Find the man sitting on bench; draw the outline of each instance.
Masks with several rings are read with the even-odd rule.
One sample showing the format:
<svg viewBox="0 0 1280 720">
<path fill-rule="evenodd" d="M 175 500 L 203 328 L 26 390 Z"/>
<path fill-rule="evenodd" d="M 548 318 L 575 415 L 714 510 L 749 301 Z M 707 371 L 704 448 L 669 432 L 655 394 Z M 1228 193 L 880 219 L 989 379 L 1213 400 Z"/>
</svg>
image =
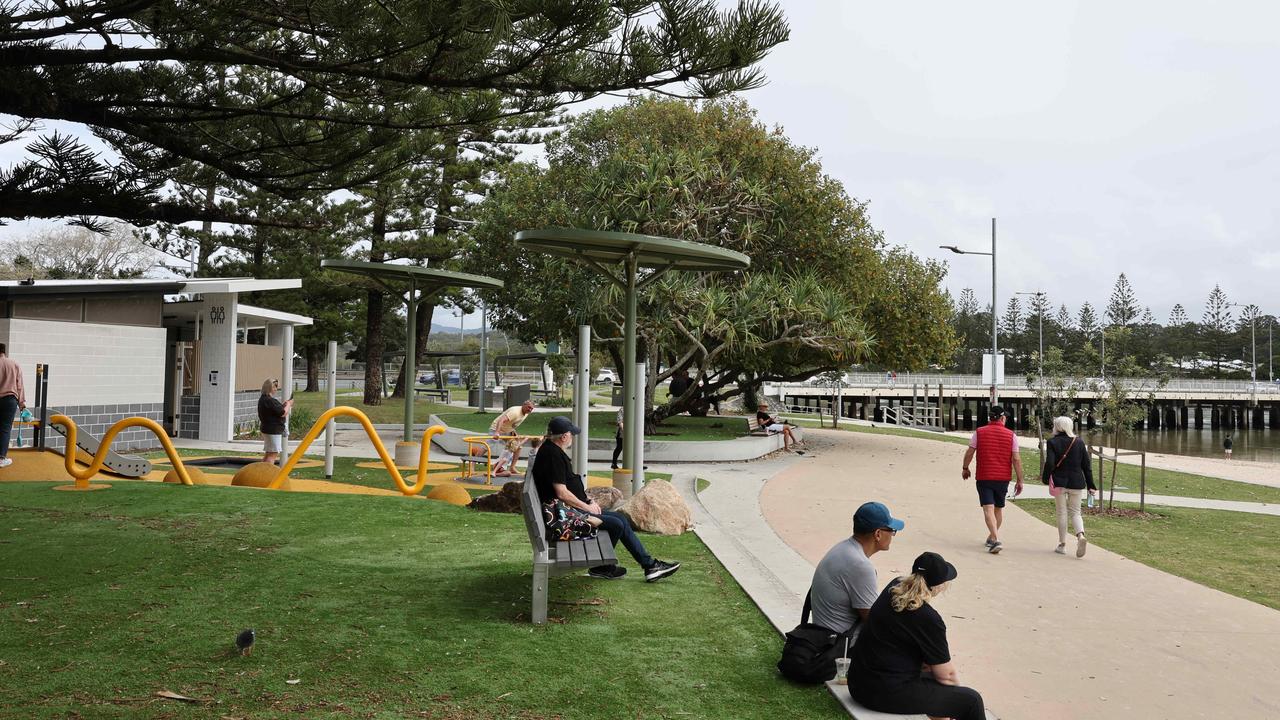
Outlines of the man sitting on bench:
<svg viewBox="0 0 1280 720">
<path fill-rule="evenodd" d="M 539 498 L 545 503 L 557 498 L 570 508 L 584 512 L 600 521 L 599 527 L 607 531 L 615 547 L 619 539 L 644 571 L 646 582 L 654 582 L 675 573 L 681 564 L 661 561 L 650 556 L 634 532 L 628 519 L 620 513 L 602 510 L 586 493 L 582 477 L 574 473 L 567 451 L 580 431 L 567 417 L 558 416 L 551 419 L 547 429 L 547 440 L 535 455 L 531 470 Z M 592 577 L 606 579 L 618 579 L 626 574 L 626 569 L 618 565 L 592 567 L 587 574 Z"/>
<path fill-rule="evenodd" d="M 797 443 L 789 426 L 769 413 L 767 403 L 759 403 L 756 418 L 760 428 L 770 434 L 782 433 L 784 437 L 784 450 L 790 449 L 790 445 Z"/>
</svg>

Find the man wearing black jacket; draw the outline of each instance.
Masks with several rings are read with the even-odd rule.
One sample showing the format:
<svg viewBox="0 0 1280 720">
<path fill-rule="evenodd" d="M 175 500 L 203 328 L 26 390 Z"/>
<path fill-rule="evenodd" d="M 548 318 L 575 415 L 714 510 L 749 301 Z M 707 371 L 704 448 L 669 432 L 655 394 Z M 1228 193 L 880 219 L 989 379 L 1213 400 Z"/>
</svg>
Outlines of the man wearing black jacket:
<svg viewBox="0 0 1280 720">
<path fill-rule="evenodd" d="M 614 545 L 620 540 L 644 571 L 646 582 L 653 582 L 675 573 L 681 564 L 661 561 L 650 556 L 634 532 L 626 516 L 612 511 L 604 511 L 586 495 L 582 477 L 574 473 L 567 451 L 580 430 L 566 416 L 556 416 L 548 423 L 547 442 L 543 443 L 533 461 L 532 474 L 539 497 L 544 503 L 556 498 L 570 508 L 598 518 L 601 522 L 600 528 L 608 532 Z M 588 572 L 589 576 L 606 579 L 616 579 L 626 575 L 626 569 L 617 565 L 592 567 Z"/>
</svg>

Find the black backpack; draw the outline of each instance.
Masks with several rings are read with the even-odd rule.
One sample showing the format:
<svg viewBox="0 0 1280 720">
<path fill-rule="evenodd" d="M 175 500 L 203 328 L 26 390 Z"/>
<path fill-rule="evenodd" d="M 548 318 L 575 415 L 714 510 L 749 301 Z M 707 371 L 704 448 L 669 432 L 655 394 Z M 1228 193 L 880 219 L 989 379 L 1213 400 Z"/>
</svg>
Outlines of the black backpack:
<svg viewBox="0 0 1280 720">
<path fill-rule="evenodd" d="M 836 673 L 835 660 L 842 655 L 845 635 L 808 621 L 811 608 L 811 591 L 805 596 L 800 625 L 785 635 L 785 642 L 781 658 L 777 664 L 778 669 L 783 676 L 794 682 L 805 684 L 819 684 L 833 679 Z"/>
</svg>

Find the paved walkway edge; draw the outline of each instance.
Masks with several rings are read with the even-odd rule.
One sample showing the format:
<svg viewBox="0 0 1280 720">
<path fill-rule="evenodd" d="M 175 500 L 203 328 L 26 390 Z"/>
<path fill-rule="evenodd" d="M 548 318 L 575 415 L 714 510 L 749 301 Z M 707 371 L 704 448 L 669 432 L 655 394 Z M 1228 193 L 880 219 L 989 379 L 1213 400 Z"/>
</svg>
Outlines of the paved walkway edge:
<svg viewBox="0 0 1280 720">
<path fill-rule="evenodd" d="M 758 486 L 747 489 L 757 510 L 753 518 L 734 518 L 735 529 L 723 525 L 703 502 L 696 488 L 697 477 L 694 472 L 683 470 L 673 474 L 672 483 L 681 492 L 693 515 L 695 533 L 734 578 L 781 636 L 798 624 L 812 568 L 802 557 L 783 542 L 758 512 Z M 856 704 L 842 687 L 832 682 L 826 684 L 828 690 L 849 716 L 859 720 L 883 720 L 926 717 L 885 714 L 867 710 Z M 768 547 L 767 562 L 755 554 L 742 539 L 744 531 L 762 545 Z M 779 563 L 793 571 L 781 571 L 785 578 L 774 572 Z M 999 720 L 988 709 L 987 720 Z M 796 589 L 796 580 L 802 577 L 802 588 Z"/>
</svg>

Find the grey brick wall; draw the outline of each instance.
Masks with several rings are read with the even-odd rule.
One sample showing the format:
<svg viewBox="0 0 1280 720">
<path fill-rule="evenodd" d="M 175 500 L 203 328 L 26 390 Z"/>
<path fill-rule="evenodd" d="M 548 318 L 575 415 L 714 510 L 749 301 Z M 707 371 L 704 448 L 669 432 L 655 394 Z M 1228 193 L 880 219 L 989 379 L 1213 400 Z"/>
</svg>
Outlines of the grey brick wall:
<svg viewBox="0 0 1280 720">
<path fill-rule="evenodd" d="M 244 391 L 235 393 L 234 403 L 233 426 L 237 432 L 244 426 L 258 422 L 257 403 L 260 396 L 260 391 Z M 181 412 L 179 420 L 179 438 L 195 439 L 199 437 L 200 395 L 186 395 L 181 398 Z"/>
<path fill-rule="evenodd" d="M 132 404 L 66 406 L 50 409 L 69 417 L 74 421 L 80 431 L 90 433 L 100 440 L 111 425 L 124 418 L 139 416 L 163 423 L 163 403 L 136 403 Z M 161 443 L 151 431 L 145 428 L 128 428 L 118 434 L 112 444 L 112 448 L 118 451 L 157 448 Z M 65 437 L 51 429 L 46 434 L 46 445 L 51 448 L 62 450 L 66 444 Z"/>
</svg>

